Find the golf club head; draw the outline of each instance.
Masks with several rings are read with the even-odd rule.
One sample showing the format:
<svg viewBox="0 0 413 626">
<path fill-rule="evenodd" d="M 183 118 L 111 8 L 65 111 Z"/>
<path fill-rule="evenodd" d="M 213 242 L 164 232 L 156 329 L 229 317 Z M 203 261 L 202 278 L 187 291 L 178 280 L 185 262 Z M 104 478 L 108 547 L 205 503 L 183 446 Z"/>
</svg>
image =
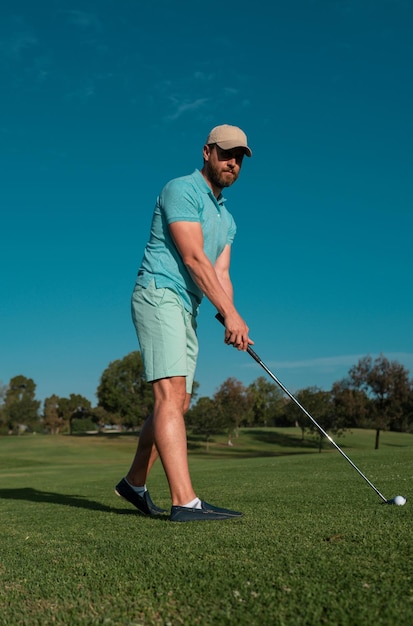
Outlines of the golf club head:
<svg viewBox="0 0 413 626">
<path fill-rule="evenodd" d="M 404 497 L 399 495 L 400 496 L 395 496 L 395 497 L 386 501 L 386 504 L 402 506 L 407 502 L 407 498 Z"/>
</svg>

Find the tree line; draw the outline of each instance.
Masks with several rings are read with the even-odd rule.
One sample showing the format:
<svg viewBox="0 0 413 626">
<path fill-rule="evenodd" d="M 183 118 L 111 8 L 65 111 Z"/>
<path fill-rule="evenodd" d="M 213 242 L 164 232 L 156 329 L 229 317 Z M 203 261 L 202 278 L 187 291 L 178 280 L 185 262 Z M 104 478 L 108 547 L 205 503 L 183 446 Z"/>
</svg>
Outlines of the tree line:
<svg viewBox="0 0 413 626">
<path fill-rule="evenodd" d="M 74 393 L 65 398 L 52 395 L 44 400 L 43 405 L 35 398 L 36 385 L 33 380 L 22 375 L 14 376 L 6 386 L 0 386 L 0 435 L 21 433 L 26 431 L 56 434 L 95 431 L 111 428 L 133 431 L 137 431 L 153 409 L 152 386 L 145 381 L 141 356 L 139 350 L 109 364 L 102 374 L 96 393 L 98 403 L 94 407 L 87 398 Z M 309 412 L 325 431 L 337 433 L 350 428 L 369 428 L 375 431 L 375 448 L 379 448 L 380 432 L 386 430 L 413 433 L 413 381 L 409 377 L 409 371 L 396 361 L 389 361 L 383 354 L 374 359 L 370 356 L 363 357 L 349 371 L 345 378 L 333 384 L 331 390 L 325 391 L 317 387 L 309 387 L 295 392 L 295 398 Z M 247 386 L 233 377 L 224 381 L 212 397 L 198 397 L 199 384 L 195 381 L 192 405 L 185 417 L 189 429 L 204 436 L 206 442 L 214 433 L 227 432 L 229 445 L 240 427 L 253 426 L 298 426 L 303 434 L 309 430 L 322 439 L 317 429 L 295 403 L 284 395 L 275 383 L 262 376 Z"/>
</svg>

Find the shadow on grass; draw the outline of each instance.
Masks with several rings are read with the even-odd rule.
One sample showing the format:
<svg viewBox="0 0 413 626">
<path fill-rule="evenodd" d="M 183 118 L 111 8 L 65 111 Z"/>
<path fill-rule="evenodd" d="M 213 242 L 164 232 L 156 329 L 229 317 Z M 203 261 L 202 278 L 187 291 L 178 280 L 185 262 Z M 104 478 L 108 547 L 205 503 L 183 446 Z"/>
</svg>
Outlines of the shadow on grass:
<svg viewBox="0 0 413 626">
<path fill-rule="evenodd" d="M 213 438 L 210 439 L 208 447 L 205 437 L 197 433 L 188 434 L 187 440 L 188 450 L 194 454 L 203 456 L 214 457 L 236 457 L 240 458 L 267 457 L 276 457 L 290 455 L 304 454 L 310 452 L 318 452 L 319 448 L 319 441 L 315 438 L 308 438 L 304 439 L 300 436 L 296 436 L 292 434 L 284 434 L 278 431 L 256 428 L 253 428 L 245 430 L 240 438 L 234 438 L 232 447 L 224 442 L 218 442 Z M 324 452 L 325 443 L 323 443 L 322 448 Z M 257 445 L 255 448 L 255 441 Z"/>
<path fill-rule="evenodd" d="M 33 488 L 21 488 L 19 489 L 0 489 L 0 499 L 21 500 L 38 503 L 55 504 L 98 511 L 118 514 L 123 515 L 139 515 L 137 510 L 129 509 L 125 509 L 108 506 L 98 502 L 91 500 L 79 495 L 69 495 L 52 492 L 41 491 Z"/>
<path fill-rule="evenodd" d="M 248 431 L 249 436 L 256 440 L 256 441 L 273 444 L 283 447 L 312 448 L 310 449 L 318 448 L 318 442 L 314 439 L 307 439 L 289 434 L 283 434 L 283 433 L 259 429 L 252 429 Z"/>
</svg>

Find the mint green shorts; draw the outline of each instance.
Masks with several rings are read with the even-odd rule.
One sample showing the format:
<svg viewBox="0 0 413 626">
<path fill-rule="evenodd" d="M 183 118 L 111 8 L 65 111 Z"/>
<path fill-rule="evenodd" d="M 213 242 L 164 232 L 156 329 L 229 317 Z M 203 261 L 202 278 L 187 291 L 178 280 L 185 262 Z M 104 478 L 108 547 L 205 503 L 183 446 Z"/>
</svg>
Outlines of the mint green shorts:
<svg viewBox="0 0 413 626">
<path fill-rule="evenodd" d="M 177 376 L 186 376 L 186 393 L 192 393 L 193 384 L 198 353 L 198 341 L 196 331 L 197 326 L 195 317 L 184 308 L 181 298 L 173 291 L 167 288 L 156 288 L 154 280 L 145 288 L 139 285 L 135 286 L 132 296 L 132 317 L 140 346 L 146 381 L 151 382 L 159 379 Z"/>
</svg>

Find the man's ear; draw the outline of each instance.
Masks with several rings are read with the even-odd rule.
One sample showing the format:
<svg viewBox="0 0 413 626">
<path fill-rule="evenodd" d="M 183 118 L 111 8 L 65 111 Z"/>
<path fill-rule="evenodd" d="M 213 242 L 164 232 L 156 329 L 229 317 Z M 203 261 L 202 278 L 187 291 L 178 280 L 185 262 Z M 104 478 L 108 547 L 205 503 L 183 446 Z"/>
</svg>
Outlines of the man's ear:
<svg viewBox="0 0 413 626">
<path fill-rule="evenodd" d="M 203 157 L 205 161 L 209 161 L 210 156 L 211 152 L 211 146 L 207 144 L 205 144 L 203 148 Z"/>
</svg>

